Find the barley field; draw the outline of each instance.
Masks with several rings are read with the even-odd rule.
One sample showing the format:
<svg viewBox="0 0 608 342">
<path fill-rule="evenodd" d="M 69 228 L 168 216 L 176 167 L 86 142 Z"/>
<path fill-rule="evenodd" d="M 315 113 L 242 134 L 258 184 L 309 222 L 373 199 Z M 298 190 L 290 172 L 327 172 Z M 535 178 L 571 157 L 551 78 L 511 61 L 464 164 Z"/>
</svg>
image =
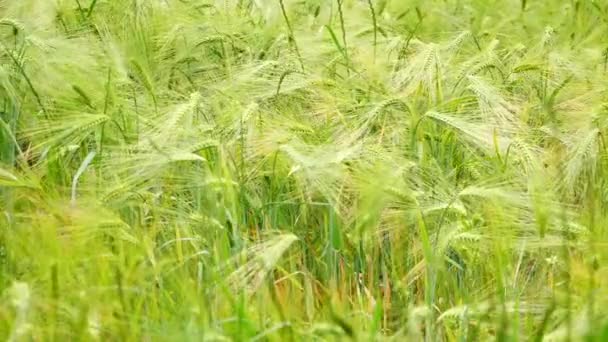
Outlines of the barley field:
<svg viewBox="0 0 608 342">
<path fill-rule="evenodd" d="M 14 341 L 608 341 L 608 117 L 608 0 L 0 0 L 0 340 Z"/>
</svg>

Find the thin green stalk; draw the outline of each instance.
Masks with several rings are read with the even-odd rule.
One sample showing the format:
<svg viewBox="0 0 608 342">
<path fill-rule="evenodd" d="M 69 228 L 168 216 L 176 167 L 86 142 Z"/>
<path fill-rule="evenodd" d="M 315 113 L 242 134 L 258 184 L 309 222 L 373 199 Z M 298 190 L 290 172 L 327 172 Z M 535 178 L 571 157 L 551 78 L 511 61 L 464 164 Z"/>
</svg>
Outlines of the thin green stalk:
<svg viewBox="0 0 608 342">
<path fill-rule="evenodd" d="M 279 2 L 282 14 L 285 22 L 288 29 L 288 37 L 289 41 L 292 45 L 298 58 L 302 72 L 306 71 L 305 70 L 303 61 L 292 27 L 285 8 L 283 0 L 279 0 Z"/>
<path fill-rule="evenodd" d="M 417 219 L 418 233 L 422 244 L 424 256 L 426 263 L 426 271 L 424 293 L 425 303 L 427 307 L 428 311 L 425 324 L 425 341 L 435 341 L 435 316 L 434 312 L 435 296 L 437 279 L 436 258 L 432 244 L 429 238 L 428 232 L 423 214 L 419 210 Z"/>
<path fill-rule="evenodd" d="M 10 139 L 10 140 L 13 144 L 14 147 L 17 151 L 22 158 L 23 156 L 23 152 L 20 147 L 14 134 L 12 131 L 10 126 L 0 117 L 0 124 Z"/>
<path fill-rule="evenodd" d="M 340 27 L 342 32 L 342 38 L 345 54 L 346 64 L 350 67 L 351 64 L 348 52 L 348 48 L 346 36 L 346 32 L 345 25 L 343 9 L 343 0 L 336 0 L 338 5 L 338 11 L 340 23 Z M 347 68 L 347 73 L 348 75 L 349 71 Z"/>
<path fill-rule="evenodd" d="M 99 144 L 98 171 L 100 182 L 102 178 L 101 175 L 101 164 L 103 160 L 103 152 L 105 136 L 105 122 L 101 127 L 100 141 Z M 112 68 L 109 68 L 107 78 L 105 89 L 106 93 L 104 101 L 103 114 L 106 115 L 108 110 L 110 95 L 110 88 L 112 72 Z M 120 126 L 118 126 L 119 130 L 123 133 L 123 137 L 125 136 Z M 117 123 L 112 119 L 111 121 L 117 125 Z"/>
<path fill-rule="evenodd" d="M 325 27 L 328 31 L 332 40 L 332 41 L 340 53 L 341 53 L 345 60 L 348 60 L 348 56 L 346 51 L 344 47 L 341 45 L 340 44 L 337 37 L 335 33 L 331 27 L 326 25 Z M 348 64 L 347 67 L 349 66 Z"/>
<path fill-rule="evenodd" d="M 86 20 L 85 11 L 81 4 L 79 0 L 75 0 L 76 3 L 78 7 L 78 10 L 82 20 L 84 21 Z"/>
<path fill-rule="evenodd" d="M 375 63 L 377 52 L 377 30 L 378 32 L 376 13 L 373 5 L 372 0 L 367 0 L 369 8 L 371 13 L 373 24 L 373 51 L 374 61 Z"/>
<path fill-rule="evenodd" d="M 98 0 L 93 0 L 90 6 L 89 7 L 87 14 L 87 18 L 91 17 L 91 16 L 93 12 L 93 10 L 94 10 Z"/>
</svg>

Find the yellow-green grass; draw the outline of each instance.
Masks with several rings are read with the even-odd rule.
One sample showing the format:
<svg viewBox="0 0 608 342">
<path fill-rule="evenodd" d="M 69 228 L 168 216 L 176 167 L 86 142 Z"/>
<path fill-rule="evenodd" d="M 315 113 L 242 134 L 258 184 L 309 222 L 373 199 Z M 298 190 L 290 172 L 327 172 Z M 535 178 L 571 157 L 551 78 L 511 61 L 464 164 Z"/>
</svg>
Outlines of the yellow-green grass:
<svg viewBox="0 0 608 342">
<path fill-rule="evenodd" d="M 119 340 L 148 341 L 331 341 L 608 340 L 608 156 L 605 135 L 608 131 L 608 2 L 588 0 L 503 1 L 453 0 L 0 0 L 0 339 L 15 341 Z"/>
</svg>

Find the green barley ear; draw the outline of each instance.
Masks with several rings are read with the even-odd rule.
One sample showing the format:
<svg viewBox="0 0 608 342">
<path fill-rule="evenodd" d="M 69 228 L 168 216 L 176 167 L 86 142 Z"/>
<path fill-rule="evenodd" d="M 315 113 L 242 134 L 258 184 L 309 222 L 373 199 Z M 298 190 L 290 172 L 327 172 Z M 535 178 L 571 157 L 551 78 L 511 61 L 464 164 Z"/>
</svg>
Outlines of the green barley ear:
<svg viewBox="0 0 608 342">
<path fill-rule="evenodd" d="M 259 244 L 250 247 L 246 252 L 246 256 L 247 260 L 241 265 L 231 274 L 227 277 L 227 283 L 231 284 L 235 290 L 243 290 L 249 294 L 254 293 L 262 284 L 268 273 L 276 267 L 281 257 L 292 244 L 299 239 L 295 235 L 289 234 L 284 234 L 272 238 Z"/>
<path fill-rule="evenodd" d="M 75 114 L 51 120 L 42 120 L 34 126 L 24 131 L 24 136 L 33 143 L 32 150 L 38 153 L 42 152 L 43 149 L 48 148 L 66 147 L 72 145 L 78 145 L 83 141 L 95 130 L 111 119 L 107 115 L 88 114 Z"/>
<path fill-rule="evenodd" d="M 28 178 L 24 175 L 21 175 L 5 169 L 0 168 L 0 186 L 7 188 L 12 187 L 18 188 L 23 187 L 23 188 L 40 189 L 40 185 L 39 185 L 37 180 Z"/>
<path fill-rule="evenodd" d="M 132 58 L 130 62 L 137 77 L 144 87 L 148 92 L 152 99 L 156 107 L 158 106 L 156 93 L 152 79 L 148 73 L 144 69 L 138 61 Z"/>
<path fill-rule="evenodd" d="M 86 106 L 87 106 L 92 109 L 94 109 L 91 100 L 85 92 L 81 88 L 76 85 L 72 85 L 72 89 L 78 94 Z"/>
</svg>

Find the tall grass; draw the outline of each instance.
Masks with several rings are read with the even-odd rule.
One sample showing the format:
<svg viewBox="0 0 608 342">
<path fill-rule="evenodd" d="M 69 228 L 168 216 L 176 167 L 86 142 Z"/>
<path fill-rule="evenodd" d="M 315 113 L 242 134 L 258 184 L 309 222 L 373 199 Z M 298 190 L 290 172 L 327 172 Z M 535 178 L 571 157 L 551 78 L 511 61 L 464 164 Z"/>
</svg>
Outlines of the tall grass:
<svg viewBox="0 0 608 342">
<path fill-rule="evenodd" d="M 0 0 L 0 291 L 0 338 L 10 340 L 245 340 L 257 341 L 310 340 L 608 340 L 607 161 L 608 103 L 606 65 L 608 5 L 600 1 L 453 1 L 381 0 L 173 1 L 157 0 L 93 1 Z"/>
</svg>

